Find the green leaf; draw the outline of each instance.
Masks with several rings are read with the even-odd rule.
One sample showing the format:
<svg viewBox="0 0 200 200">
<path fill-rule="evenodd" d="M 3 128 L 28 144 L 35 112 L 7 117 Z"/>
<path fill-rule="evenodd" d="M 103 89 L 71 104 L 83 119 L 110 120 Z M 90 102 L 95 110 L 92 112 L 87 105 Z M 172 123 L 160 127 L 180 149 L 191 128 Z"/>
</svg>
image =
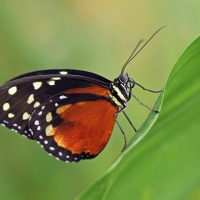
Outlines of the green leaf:
<svg viewBox="0 0 200 200">
<path fill-rule="evenodd" d="M 83 193 L 78 199 L 85 200 L 95 200 L 99 199 L 108 200 L 124 199 L 147 200 L 195 200 L 200 199 L 200 38 L 197 38 L 187 49 L 176 63 L 170 75 L 165 88 L 153 108 L 161 110 L 159 115 L 152 112 L 136 134 L 132 139 L 126 149 L 116 161 L 101 178 Z"/>
</svg>

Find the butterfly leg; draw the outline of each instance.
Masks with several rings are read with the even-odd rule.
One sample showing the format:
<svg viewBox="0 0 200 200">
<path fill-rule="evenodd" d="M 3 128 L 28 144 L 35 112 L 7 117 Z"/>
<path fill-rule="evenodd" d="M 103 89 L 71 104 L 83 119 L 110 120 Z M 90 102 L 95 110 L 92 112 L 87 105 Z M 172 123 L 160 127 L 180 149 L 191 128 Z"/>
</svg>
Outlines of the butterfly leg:
<svg viewBox="0 0 200 200">
<path fill-rule="evenodd" d="M 138 86 L 144 90 L 154 93 L 158 93 L 162 92 L 162 90 L 158 90 L 158 91 L 147 89 L 138 83 L 134 81 L 134 84 L 138 85 Z"/>
<path fill-rule="evenodd" d="M 124 146 L 121 151 L 123 151 L 125 148 L 127 144 L 127 140 L 124 132 L 116 118 L 115 119 L 116 123 L 118 126 L 120 130 L 124 137 Z"/>
<path fill-rule="evenodd" d="M 131 121 L 127 115 L 124 111 L 122 111 L 129 123 L 131 125 L 135 132 L 137 132 L 137 130 L 134 126 Z"/>
<path fill-rule="evenodd" d="M 139 103 L 151 111 L 156 112 L 154 113 L 159 113 L 159 111 L 153 109 L 147 106 L 140 101 L 135 95 L 131 94 Z"/>
</svg>

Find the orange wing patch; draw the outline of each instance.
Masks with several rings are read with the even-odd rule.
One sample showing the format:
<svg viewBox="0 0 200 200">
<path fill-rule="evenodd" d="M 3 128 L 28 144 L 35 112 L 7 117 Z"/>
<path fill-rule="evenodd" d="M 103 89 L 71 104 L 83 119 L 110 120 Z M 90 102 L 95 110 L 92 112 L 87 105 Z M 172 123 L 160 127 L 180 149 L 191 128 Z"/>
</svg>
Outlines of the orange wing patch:
<svg viewBox="0 0 200 200">
<path fill-rule="evenodd" d="M 57 112 L 63 120 L 61 124 L 53 129 L 51 131 L 50 135 L 53 135 L 55 141 L 59 146 L 69 150 L 74 154 L 80 154 L 84 152 L 86 153 L 90 153 L 90 155 L 96 155 L 103 150 L 107 143 L 110 137 L 115 123 L 114 114 L 118 111 L 109 101 L 102 99 L 103 100 L 87 101 L 77 102 L 77 103 L 64 106 L 57 109 Z"/>
<path fill-rule="evenodd" d="M 65 94 L 70 94 L 85 93 L 92 94 L 100 96 L 103 96 L 107 98 L 111 95 L 110 94 L 109 89 L 106 88 L 99 85 L 94 84 L 90 84 L 90 86 L 86 88 L 78 88 L 72 89 L 66 92 Z"/>
</svg>

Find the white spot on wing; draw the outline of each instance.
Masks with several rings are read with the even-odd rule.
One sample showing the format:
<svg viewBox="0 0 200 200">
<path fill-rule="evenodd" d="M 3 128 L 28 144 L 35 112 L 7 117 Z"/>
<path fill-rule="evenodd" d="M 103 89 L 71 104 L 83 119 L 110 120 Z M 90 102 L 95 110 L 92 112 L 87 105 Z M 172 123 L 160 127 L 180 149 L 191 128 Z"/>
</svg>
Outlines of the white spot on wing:
<svg viewBox="0 0 200 200">
<path fill-rule="evenodd" d="M 38 115 L 42 115 L 42 111 L 41 110 L 38 114 Z"/>
<path fill-rule="evenodd" d="M 61 99 L 65 99 L 68 98 L 64 95 L 62 95 L 58 98 Z"/>
<path fill-rule="evenodd" d="M 63 155 L 62 152 L 59 152 L 59 156 L 62 156 Z"/>
<path fill-rule="evenodd" d="M 55 85 L 55 80 L 50 80 L 46 82 L 50 85 L 50 86 Z"/>
<path fill-rule="evenodd" d="M 63 75 L 65 75 L 69 73 L 66 71 L 60 71 L 59 73 Z"/>
<path fill-rule="evenodd" d="M 9 110 L 10 106 L 10 104 L 8 103 L 4 103 L 3 106 L 3 110 L 5 111 Z"/>
<path fill-rule="evenodd" d="M 28 98 L 27 103 L 30 104 L 34 101 L 34 94 L 31 94 Z"/>
<path fill-rule="evenodd" d="M 61 80 L 61 78 L 59 77 L 55 77 L 51 78 L 51 80 Z"/>
<path fill-rule="evenodd" d="M 15 115 L 13 113 L 9 113 L 8 116 L 8 118 L 13 118 Z"/>
<path fill-rule="evenodd" d="M 56 149 L 53 147 L 49 147 L 49 149 L 52 151 Z"/>
<path fill-rule="evenodd" d="M 12 87 L 8 90 L 8 92 L 11 96 L 12 95 L 16 93 L 17 92 L 17 88 L 18 87 L 14 86 Z"/>
<path fill-rule="evenodd" d="M 46 122 L 50 122 L 51 121 L 53 117 L 52 118 L 52 113 L 50 111 L 48 114 L 47 112 L 46 118 Z"/>
<path fill-rule="evenodd" d="M 34 82 L 33 85 L 34 89 L 37 90 L 42 86 L 42 82 Z"/>
<path fill-rule="evenodd" d="M 39 102 L 35 102 L 33 106 L 35 108 L 39 107 L 40 105 L 40 103 Z"/>
<path fill-rule="evenodd" d="M 37 119 L 34 123 L 35 125 L 39 125 L 39 121 Z"/>
<path fill-rule="evenodd" d="M 25 112 L 22 117 L 23 120 L 26 120 L 30 118 L 30 114 L 27 112 Z"/>
<path fill-rule="evenodd" d="M 43 139 L 43 136 L 41 135 L 40 134 L 39 139 Z"/>
<path fill-rule="evenodd" d="M 48 135 L 53 128 L 53 126 L 51 124 L 47 126 L 45 130 L 46 135 L 48 136 Z"/>
</svg>

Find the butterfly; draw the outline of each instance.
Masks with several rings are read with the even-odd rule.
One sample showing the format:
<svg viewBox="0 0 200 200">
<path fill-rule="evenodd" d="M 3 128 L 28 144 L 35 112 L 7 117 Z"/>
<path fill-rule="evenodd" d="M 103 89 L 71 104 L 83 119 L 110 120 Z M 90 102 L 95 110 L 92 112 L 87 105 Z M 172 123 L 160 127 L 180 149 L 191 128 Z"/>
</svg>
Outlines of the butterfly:
<svg viewBox="0 0 200 200">
<path fill-rule="evenodd" d="M 54 156 L 58 159 L 67 162 L 77 162 L 83 159 L 90 159 L 96 157 L 105 147 L 112 133 L 115 124 L 116 122 L 123 134 L 124 133 L 120 125 L 117 120 L 117 115 L 122 112 L 136 132 L 136 129 L 131 122 L 124 110 L 125 110 L 128 101 L 133 97 L 143 105 L 133 93 L 133 89 L 136 85 L 145 90 L 156 93 L 161 91 L 148 90 L 131 78 L 124 71 L 127 65 L 147 43 L 149 39 L 135 55 L 134 52 L 142 41 L 141 40 L 123 67 L 119 77 L 111 81 L 99 75 L 85 71 L 70 69 L 60 69 L 37 71 L 18 76 L 10 80 L 0 87 L 0 124 L 32 140 L 36 140 L 49 154 Z M 124 136 L 126 147 L 126 140 L 125 135 Z M 152 111 L 156 111 L 149 108 Z"/>
</svg>

